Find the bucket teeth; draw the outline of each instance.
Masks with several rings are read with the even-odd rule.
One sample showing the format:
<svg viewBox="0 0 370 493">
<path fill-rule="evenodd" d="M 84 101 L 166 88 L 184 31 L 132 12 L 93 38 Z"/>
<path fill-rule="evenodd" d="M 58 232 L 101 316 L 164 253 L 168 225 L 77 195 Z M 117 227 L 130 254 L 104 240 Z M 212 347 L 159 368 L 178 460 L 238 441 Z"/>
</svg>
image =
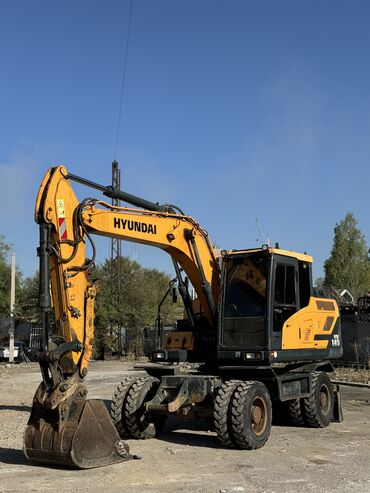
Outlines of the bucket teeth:
<svg viewBox="0 0 370 493">
<path fill-rule="evenodd" d="M 33 407 L 24 438 L 24 452 L 27 458 L 40 463 L 73 467 L 84 469 L 103 466 L 131 459 L 128 445 L 120 439 L 103 400 L 91 400 L 75 399 L 70 402 L 69 412 L 65 413 L 65 406 L 61 409 L 49 410 L 35 403 Z"/>
</svg>

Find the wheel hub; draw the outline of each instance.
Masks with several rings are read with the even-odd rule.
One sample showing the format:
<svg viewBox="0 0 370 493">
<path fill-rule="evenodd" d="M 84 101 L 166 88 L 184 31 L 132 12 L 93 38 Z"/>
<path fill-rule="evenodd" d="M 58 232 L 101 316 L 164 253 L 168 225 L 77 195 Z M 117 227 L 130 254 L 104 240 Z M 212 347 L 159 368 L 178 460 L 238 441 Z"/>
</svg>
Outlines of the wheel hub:
<svg viewBox="0 0 370 493">
<path fill-rule="evenodd" d="M 252 429 L 256 435 L 261 435 L 264 431 L 266 427 L 267 423 L 267 411 L 265 401 L 260 397 L 256 397 L 253 402 L 251 409 L 251 415 Z"/>
<path fill-rule="evenodd" d="M 327 386 L 322 386 L 320 390 L 320 405 L 321 409 L 325 411 L 327 409 L 329 401 L 328 394 L 328 389 L 325 387 Z"/>
</svg>

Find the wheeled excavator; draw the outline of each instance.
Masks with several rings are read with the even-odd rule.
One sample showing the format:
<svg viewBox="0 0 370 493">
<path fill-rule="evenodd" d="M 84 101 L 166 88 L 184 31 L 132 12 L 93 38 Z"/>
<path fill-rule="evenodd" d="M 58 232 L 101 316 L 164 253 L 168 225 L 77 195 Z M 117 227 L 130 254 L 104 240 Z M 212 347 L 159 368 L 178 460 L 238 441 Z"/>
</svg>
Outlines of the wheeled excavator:
<svg viewBox="0 0 370 493">
<path fill-rule="evenodd" d="M 123 439 L 127 437 L 150 438 L 161 432 L 166 416 L 175 415 L 187 419 L 212 418 L 221 445 L 245 449 L 255 449 L 263 446 L 269 437 L 273 412 L 283 406 L 295 423 L 315 427 L 327 427 L 332 420 L 341 420 L 339 388 L 332 383 L 327 373 L 333 370 L 330 360 L 342 356 L 339 312 L 335 300 L 314 297 L 312 285 L 312 256 L 267 246 L 246 250 L 219 251 L 214 249 L 207 233 L 196 221 L 174 205 L 154 203 L 108 186 L 104 186 L 69 173 L 64 166 L 49 169 L 42 181 L 36 201 L 35 219 L 39 226 L 40 292 L 39 303 L 42 311 L 43 341 L 37 356 L 43 378 L 36 392 L 24 440 L 24 452 L 29 459 L 43 463 L 85 468 L 96 467 L 131 459 L 130 451 Z M 84 383 L 93 349 L 95 282 L 89 274 L 95 257 L 94 235 L 123 239 L 160 248 L 172 257 L 179 291 L 184 305 L 184 315 L 173 330 L 159 332 L 161 344 L 152 352 L 149 363 L 140 365 L 146 376 L 124 378 L 114 392 L 110 415 L 103 401 L 86 399 L 87 391 Z M 101 199 L 88 198 L 80 202 L 73 191 L 72 181 L 102 192 L 105 197 L 119 199 L 131 207 L 117 207 Z M 55 315 L 55 334 L 50 333 L 50 311 Z M 87 257 L 86 243 L 91 244 L 91 258 Z M 192 296 L 189 291 L 190 284 L 197 296 Z"/>
</svg>

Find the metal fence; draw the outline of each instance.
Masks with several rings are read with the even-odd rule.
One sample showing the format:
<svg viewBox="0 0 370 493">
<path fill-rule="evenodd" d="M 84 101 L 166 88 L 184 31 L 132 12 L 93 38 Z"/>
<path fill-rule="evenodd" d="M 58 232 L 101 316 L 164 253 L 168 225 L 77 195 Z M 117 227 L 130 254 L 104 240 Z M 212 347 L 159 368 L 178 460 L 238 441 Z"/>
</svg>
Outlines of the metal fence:
<svg viewBox="0 0 370 493">
<path fill-rule="evenodd" d="M 368 368 L 370 361 L 370 314 L 366 313 L 362 313 L 358 314 L 342 314 L 341 319 L 342 330 L 343 352 L 342 362 L 346 364 L 361 366 Z"/>
</svg>

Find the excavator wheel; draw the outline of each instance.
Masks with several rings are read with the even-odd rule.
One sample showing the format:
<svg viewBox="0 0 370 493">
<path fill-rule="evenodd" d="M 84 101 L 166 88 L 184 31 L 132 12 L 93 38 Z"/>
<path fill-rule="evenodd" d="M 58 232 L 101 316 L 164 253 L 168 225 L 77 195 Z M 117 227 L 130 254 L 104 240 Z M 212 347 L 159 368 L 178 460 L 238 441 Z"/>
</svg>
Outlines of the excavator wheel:
<svg viewBox="0 0 370 493">
<path fill-rule="evenodd" d="M 125 416 L 127 429 L 131 436 L 138 439 L 148 439 L 153 438 L 161 432 L 165 424 L 166 416 L 155 415 L 151 415 L 146 411 L 145 404 L 153 398 L 159 386 L 159 380 L 151 377 L 142 377 L 134 381 L 128 391 L 125 406 Z"/>
<path fill-rule="evenodd" d="M 272 411 L 271 401 L 268 390 L 262 382 L 254 381 L 247 381 L 239 385 L 232 396 L 231 405 L 231 421 L 233 438 L 238 446 L 242 449 L 248 449 L 248 450 L 261 448 L 267 441 L 271 431 Z"/>
<path fill-rule="evenodd" d="M 312 391 L 309 397 L 303 398 L 304 411 L 306 422 L 310 427 L 319 428 L 327 427 L 333 419 L 334 399 L 333 385 L 327 373 L 323 372 L 314 372 L 312 379 Z"/>
<path fill-rule="evenodd" d="M 288 401 L 287 405 L 290 419 L 291 423 L 292 423 L 296 426 L 304 426 L 306 425 L 305 412 L 303 401 L 303 399 L 295 399 Z"/>
<path fill-rule="evenodd" d="M 235 447 L 235 442 L 233 439 L 231 427 L 231 399 L 235 390 L 243 382 L 239 380 L 224 381 L 218 390 L 214 403 L 214 424 L 219 442 L 224 446 L 230 448 Z"/>
<path fill-rule="evenodd" d="M 121 438 L 130 438 L 131 435 L 127 428 L 125 413 L 125 407 L 126 403 L 127 395 L 134 381 L 134 377 L 125 377 L 117 386 L 112 397 L 111 410 L 111 416 L 118 432 Z"/>
</svg>

